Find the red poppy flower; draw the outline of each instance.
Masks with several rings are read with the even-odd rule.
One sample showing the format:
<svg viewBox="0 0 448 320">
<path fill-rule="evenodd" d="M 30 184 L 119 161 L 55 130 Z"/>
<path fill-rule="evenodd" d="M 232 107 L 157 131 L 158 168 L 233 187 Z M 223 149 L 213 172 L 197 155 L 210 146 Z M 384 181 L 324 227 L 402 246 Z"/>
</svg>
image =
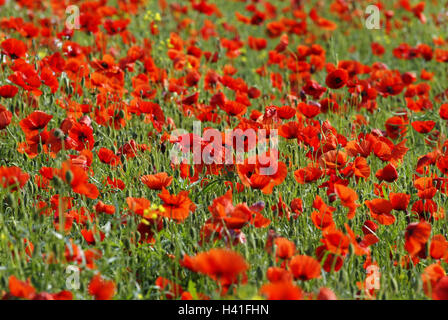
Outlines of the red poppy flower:
<svg viewBox="0 0 448 320">
<path fill-rule="evenodd" d="M 2 85 L 4 86 L 0 86 L 0 97 L 7 98 L 13 98 L 18 93 L 18 89 L 16 86 L 10 85 Z"/>
<path fill-rule="evenodd" d="M 364 235 L 371 234 L 372 234 L 376 231 L 378 227 L 374 222 L 370 220 L 366 220 L 363 225 L 362 228 L 362 232 L 363 230 Z"/>
<path fill-rule="evenodd" d="M 266 194 L 270 194 L 275 186 L 280 185 L 285 179 L 288 171 L 285 163 L 278 160 L 274 153 L 267 152 L 267 153 L 249 158 L 245 159 L 243 164 L 237 164 L 237 171 L 242 183 L 246 186 L 255 189 L 259 189 Z"/>
<path fill-rule="evenodd" d="M 423 199 L 425 200 L 420 199 L 413 204 L 411 209 L 412 213 L 416 214 L 421 220 L 428 219 L 434 216 L 438 209 L 438 206 L 436 202 L 435 202 L 431 199 Z"/>
<path fill-rule="evenodd" d="M 349 208 L 348 219 L 353 219 L 355 215 L 356 209 L 356 208 L 360 206 L 354 202 L 358 200 L 358 196 L 356 192 L 352 189 L 341 184 L 336 184 L 334 185 L 336 193 L 340 199 L 341 203 L 344 207 Z"/>
<path fill-rule="evenodd" d="M 362 240 L 359 239 L 360 237 L 356 235 L 346 222 L 344 225 L 346 229 L 352 245 L 354 249 L 354 253 L 359 256 L 365 255 L 369 255 L 370 251 L 369 246 L 374 244 L 378 242 L 379 238 L 372 232 L 370 232 L 366 235 L 364 237 Z"/>
<path fill-rule="evenodd" d="M 218 106 L 230 116 L 241 116 L 245 114 L 247 110 L 247 106 L 243 104 L 236 101 L 226 101 L 223 106 Z"/>
<path fill-rule="evenodd" d="M 361 178 L 367 179 L 370 177 L 371 171 L 366 159 L 363 157 L 356 157 L 354 163 L 348 165 L 347 168 L 354 173 L 357 182 L 358 182 L 360 177 Z"/>
<path fill-rule="evenodd" d="M 406 211 L 410 201 L 410 195 L 403 193 L 390 193 L 389 196 L 390 202 L 394 210 L 405 211 Z"/>
<path fill-rule="evenodd" d="M 172 299 L 178 297 L 183 294 L 184 291 L 181 286 L 172 281 L 162 277 L 158 277 L 155 282 L 155 285 L 159 287 L 159 291 L 160 290 L 166 293 L 165 294 L 166 299 Z"/>
<path fill-rule="evenodd" d="M 88 291 L 90 295 L 94 296 L 95 300 L 109 300 L 114 296 L 115 292 L 115 283 L 111 280 L 106 280 L 102 278 L 100 274 L 96 274 L 91 280 L 88 286 Z"/>
<path fill-rule="evenodd" d="M 144 216 L 144 212 L 145 210 L 150 208 L 151 204 L 152 203 L 148 200 L 144 198 L 140 198 L 128 197 L 127 199 L 126 197 L 126 202 L 130 211 L 134 213 L 143 217 Z"/>
<path fill-rule="evenodd" d="M 331 212 L 320 210 L 322 211 L 313 211 L 311 215 L 311 219 L 316 228 L 323 230 L 332 229 L 335 227 L 335 223 Z"/>
<path fill-rule="evenodd" d="M 183 221 L 188 217 L 190 212 L 195 210 L 195 206 L 193 202 L 188 197 L 190 191 L 181 191 L 179 194 L 175 195 L 170 194 L 165 188 L 162 188 L 162 193 L 158 194 L 159 198 L 163 201 L 163 205 L 164 210 L 159 211 L 159 214 L 164 217 L 170 218 L 179 221 Z"/>
<path fill-rule="evenodd" d="M 109 19 L 107 20 L 106 20 L 103 26 L 105 28 L 109 35 L 113 35 L 115 34 L 124 32 L 126 30 L 127 26 L 130 22 L 130 19 L 115 20 L 115 21 Z"/>
<path fill-rule="evenodd" d="M 322 95 L 326 92 L 327 88 L 326 88 L 322 86 L 317 82 L 313 80 L 308 80 L 306 84 L 302 87 L 302 89 L 305 93 L 306 94 L 311 96 L 316 100 L 320 99 Z"/>
<path fill-rule="evenodd" d="M 319 105 L 316 103 L 308 103 L 308 104 L 301 102 L 297 107 L 298 111 L 303 114 L 306 118 L 313 118 L 318 115 L 321 111 L 320 110 L 320 105 Z"/>
<path fill-rule="evenodd" d="M 424 221 L 420 222 L 417 222 L 409 224 L 406 229 L 405 236 L 405 248 L 408 253 L 413 256 L 418 254 L 424 248 L 426 244 L 429 239 L 431 232 L 431 225 Z"/>
<path fill-rule="evenodd" d="M 324 153 L 319 159 L 319 164 L 322 169 L 340 169 L 344 167 L 346 163 L 347 159 L 347 155 L 344 151 L 338 150 L 331 150 L 329 151 Z"/>
<path fill-rule="evenodd" d="M 162 188 L 165 188 L 172 184 L 173 177 L 167 176 L 169 175 L 165 172 L 161 172 L 151 175 L 145 175 L 140 178 L 141 181 L 152 190 L 162 190 Z"/>
<path fill-rule="evenodd" d="M 298 123 L 294 121 L 292 121 L 287 123 L 280 126 L 278 134 L 286 139 L 297 139 L 299 138 L 301 133 L 301 129 L 302 129 Z"/>
<path fill-rule="evenodd" d="M 423 177 L 419 178 L 414 181 L 414 185 L 418 191 L 418 196 L 422 199 L 432 199 L 435 195 L 437 192 L 437 188 L 434 187 L 433 179 L 428 177 Z"/>
<path fill-rule="evenodd" d="M 448 276 L 445 276 L 439 280 L 436 285 L 433 292 L 433 299 L 436 300 L 448 300 Z"/>
<path fill-rule="evenodd" d="M 440 171 L 444 174 L 448 175 L 448 155 L 444 155 L 439 157 L 436 164 Z"/>
<path fill-rule="evenodd" d="M 214 280 L 220 282 L 225 287 L 238 282 L 240 280 L 245 283 L 246 273 L 249 267 L 244 258 L 239 253 L 226 249 L 212 249 L 208 251 L 200 253 L 193 257 L 186 256 L 181 264 L 195 272 L 199 272 L 208 276 Z"/>
<path fill-rule="evenodd" d="M 345 256 L 348 252 L 349 247 L 350 243 L 350 239 L 339 230 L 331 230 L 324 232 L 323 237 L 320 241 L 324 243 L 326 250 L 327 250 L 335 254 Z"/>
<path fill-rule="evenodd" d="M 411 123 L 412 127 L 418 132 L 424 134 L 429 133 L 434 127 L 436 123 L 435 121 L 429 120 L 427 121 L 415 121 Z"/>
<path fill-rule="evenodd" d="M 431 240 L 430 250 L 430 254 L 433 259 L 443 259 L 448 260 L 448 241 L 446 240 L 444 236 L 439 234 L 440 235 L 435 235 Z"/>
<path fill-rule="evenodd" d="M 334 228 L 335 224 L 333 220 L 332 214 L 336 209 L 336 208 L 329 206 L 323 201 L 321 197 L 317 195 L 313 203 L 313 207 L 319 211 L 313 211 L 311 215 L 311 219 L 316 227 L 323 230 L 329 230 Z"/>
<path fill-rule="evenodd" d="M 316 258 L 317 256 L 319 262 L 323 263 L 323 268 L 326 272 L 330 272 L 334 271 L 335 272 L 339 271 L 342 267 L 344 261 L 342 257 L 333 253 L 327 249 L 325 245 L 323 245 L 316 248 Z"/>
<path fill-rule="evenodd" d="M 277 108 L 277 114 L 280 119 L 284 119 L 286 120 L 290 119 L 294 117 L 296 113 L 296 110 L 293 108 L 289 106 L 283 106 Z"/>
<path fill-rule="evenodd" d="M 323 176 L 323 171 L 317 167 L 316 167 L 311 164 L 307 166 L 309 167 L 299 169 L 294 172 L 294 175 L 295 179 L 299 184 L 303 184 L 315 181 L 319 179 Z"/>
<path fill-rule="evenodd" d="M 38 130 L 46 128 L 46 127 L 48 123 L 53 117 L 53 116 L 46 113 L 38 110 L 39 111 L 34 111 L 27 117 L 23 119 L 19 122 L 19 124 L 22 129 L 27 136 L 37 133 Z"/>
<path fill-rule="evenodd" d="M 122 163 L 119 156 L 115 155 L 115 154 L 113 151 L 106 148 L 100 148 L 97 154 L 101 162 L 108 164 L 112 166 L 116 166 Z"/>
<path fill-rule="evenodd" d="M 375 199 L 371 200 L 366 200 L 365 203 L 368 208 L 369 208 L 371 216 L 379 223 L 385 225 L 389 225 L 394 223 L 396 218 L 395 217 L 395 216 L 390 213 L 393 209 L 392 205 L 390 201 L 385 199 Z"/>
<path fill-rule="evenodd" d="M 256 38 L 249 35 L 248 38 L 248 44 L 251 49 L 256 50 L 262 50 L 266 48 L 267 44 L 267 40 L 263 38 Z"/>
<path fill-rule="evenodd" d="M 383 161 L 391 162 L 392 164 L 396 165 L 398 161 L 402 161 L 404 157 L 409 149 L 405 145 L 407 140 L 405 139 L 396 145 L 395 145 L 388 139 L 384 137 L 381 137 L 374 142 L 373 150 L 376 156 Z"/>
<path fill-rule="evenodd" d="M 13 191 L 17 190 L 19 188 L 23 188 L 23 187 L 29 179 L 30 177 L 28 173 L 23 172 L 21 168 L 13 166 L 14 167 L 9 167 L 1 166 L 0 169 L 0 185 L 4 188 L 13 187 L 12 190 Z"/>
<path fill-rule="evenodd" d="M 326 78 L 326 84 L 329 88 L 333 89 L 337 89 L 341 88 L 345 86 L 349 78 L 348 72 L 344 69 L 335 69 L 335 70 L 329 73 Z"/>
<path fill-rule="evenodd" d="M 213 222 L 215 224 L 220 225 L 224 224 L 229 229 L 240 229 L 248 223 L 253 224 L 256 228 L 265 227 L 270 224 L 270 220 L 265 218 L 260 212 L 264 207 L 258 208 L 256 204 L 249 208 L 245 203 L 234 206 L 232 202 L 232 194 L 230 189 L 226 194 L 213 200 L 213 203 L 208 208 L 212 215 L 212 219 L 207 221 Z"/>
<path fill-rule="evenodd" d="M 439 113 L 440 117 L 445 120 L 448 120 L 448 104 L 442 104 L 440 108 Z"/>
<path fill-rule="evenodd" d="M 290 208 L 291 206 L 291 211 L 297 216 L 301 215 L 303 212 L 303 200 L 300 198 L 295 198 L 291 201 Z"/>
<path fill-rule="evenodd" d="M 398 173 L 394 165 L 390 164 L 387 164 L 383 169 L 379 169 L 376 173 L 375 175 L 378 179 L 380 181 L 385 181 L 390 183 L 394 181 L 398 178 Z"/>
<path fill-rule="evenodd" d="M 276 246 L 276 256 L 281 259 L 288 259 L 292 257 L 295 251 L 295 245 L 294 243 L 287 239 L 282 237 L 277 237 L 274 242 Z"/>
<path fill-rule="evenodd" d="M 439 281 L 446 276 L 446 274 L 444 270 L 439 263 L 435 263 L 426 267 L 421 275 L 421 277 L 423 284 L 423 288 L 426 295 L 430 297 L 434 297 L 433 296 L 434 289 Z"/>
<path fill-rule="evenodd" d="M 289 264 L 290 269 L 295 279 L 300 279 L 298 280 L 306 281 L 311 279 L 320 278 L 321 274 L 321 265 L 317 260 L 312 257 L 305 255 L 297 255 L 299 256 L 294 256 L 291 260 Z"/>
<path fill-rule="evenodd" d="M 345 147 L 345 150 L 349 156 L 351 156 L 355 157 L 359 155 L 365 158 L 366 158 L 370 155 L 373 150 L 373 146 L 376 141 L 377 140 L 373 140 L 372 136 L 368 135 L 366 138 L 359 141 L 355 140 L 348 141 Z"/>
<path fill-rule="evenodd" d="M 9 293 L 13 296 L 18 298 L 27 299 L 31 299 L 34 297 L 36 292 L 34 288 L 30 283 L 30 282 L 29 278 L 26 282 L 18 280 L 13 274 L 9 278 Z"/>
<path fill-rule="evenodd" d="M 80 231 L 83 237 L 88 244 L 92 245 L 96 243 L 95 236 L 96 233 L 100 241 L 103 241 L 105 237 L 105 235 L 103 232 L 94 230 L 81 229 L 81 231 Z"/>
<path fill-rule="evenodd" d="M 385 51 L 384 47 L 380 44 L 375 42 L 372 42 L 371 45 L 372 54 L 377 56 L 381 56 L 383 55 Z"/>
<path fill-rule="evenodd" d="M 108 176 L 106 180 L 106 184 L 110 186 L 111 188 L 120 190 L 124 190 L 126 186 L 125 186 L 124 182 L 120 179 L 116 178 L 111 178 Z"/>
<path fill-rule="evenodd" d="M 69 184 L 74 192 L 84 195 L 91 199 L 95 199 L 99 196 L 99 191 L 95 185 L 91 183 L 88 183 L 88 176 L 84 169 L 79 166 L 73 164 L 71 160 L 67 160 L 62 164 L 62 168 L 60 174 L 61 179 Z"/>
<path fill-rule="evenodd" d="M 6 128 L 10 123 L 12 119 L 12 113 L 4 107 L 5 106 L 0 105 L 0 130 L 2 130 Z"/>
<path fill-rule="evenodd" d="M 280 282 L 269 283 L 262 286 L 260 290 L 261 295 L 265 296 L 269 300 L 303 300 L 303 293 L 301 289 L 289 281 L 278 281 Z"/>
<path fill-rule="evenodd" d="M 5 40 L 1 43 L 1 45 L 2 53 L 7 55 L 12 59 L 16 59 L 25 57 L 27 50 L 27 48 L 24 42 L 20 40 L 12 38 L 9 39 Z"/>
<path fill-rule="evenodd" d="M 404 88 L 404 84 L 403 83 L 400 75 L 399 74 L 395 74 L 390 72 L 389 74 L 387 73 L 383 76 L 377 84 L 376 88 L 380 93 L 381 95 L 385 97 L 390 96 L 394 96 L 400 94 Z"/>
<path fill-rule="evenodd" d="M 290 271 L 280 267 L 269 267 L 267 270 L 266 275 L 267 279 L 271 282 L 286 281 L 291 281 L 293 280 L 293 276 L 291 272 Z"/>
<path fill-rule="evenodd" d="M 115 206 L 111 205 L 108 205 L 101 201 L 97 201 L 99 202 L 94 206 L 94 210 L 98 213 L 105 213 L 111 215 L 113 215 L 115 212 Z"/>
<path fill-rule="evenodd" d="M 395 117 L 388 118 L 386 121 L 385 126 L 388 138 L 395 139 L 404 137 L 406 133 L 408 121 L 402 117 L 400 116 L 393 116 Z"/>
<path fill-rule="evenodd" d="M 94 146 L 94 142 L 93 129 L 90 124 L 90 121 L 84 122 L 78 122 L 73 124 L 68 133 L 69 138 L 73 140 L 74 144 L 76 145 L 75 149 L 78 151 L 82 151 L 84 149 L 92 150 Z"/>
</svg>

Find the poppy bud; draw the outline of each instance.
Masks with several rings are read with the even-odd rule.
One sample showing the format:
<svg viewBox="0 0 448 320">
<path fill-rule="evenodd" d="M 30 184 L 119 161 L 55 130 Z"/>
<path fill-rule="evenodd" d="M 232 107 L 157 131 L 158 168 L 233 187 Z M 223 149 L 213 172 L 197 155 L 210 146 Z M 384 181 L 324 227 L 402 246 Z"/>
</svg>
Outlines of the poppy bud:
<svg viewBox="0 0 448 320">
<path fill-rule="evenodd" d="M 124 110 L 121 109 L 118 114 L 118 117 L 122 119 L 125 117 L 125 113 Z"/>
<path fill-rule="evenodd" d="M 54 176 L 52 180 L 53 184 L 54 184 L 55 188 L 59 188 L 62 184 L 62 180 L 59 177 L 55 176 Z"/>
<path fill-rule="evenodd" d="M 42 152 L 42 145 L 40 142 L 37 146 L 37 152 L 40 153 Z"/>
<path fill-rule="evenodd" d="M 14 196 L 14 194 L 12 193 L 8 193 L 8 194 L 5 199 L 5 201 L 7 205 L 8 206 L 14 208 L 16 203 Z"/>
<path fill-rule="evenodd" d="M 72 172 L 69 169 L 65 174 L 65 178 L 67 183 L 71 184 L 73 180 L 74 177 Z"/>
</svg>

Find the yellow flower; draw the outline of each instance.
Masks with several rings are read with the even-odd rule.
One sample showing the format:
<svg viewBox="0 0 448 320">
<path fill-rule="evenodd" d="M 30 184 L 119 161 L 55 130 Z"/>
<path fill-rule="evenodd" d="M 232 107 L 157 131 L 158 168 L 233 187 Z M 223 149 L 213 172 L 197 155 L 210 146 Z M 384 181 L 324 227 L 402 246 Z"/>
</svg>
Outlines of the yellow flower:
<svg viewBox="0 0 448 320">
<path fill-rule="evenodd" d="M 144 17 L 144 21 L 145 20 L 149 21 L 152 20 L 152 14 L 151 10 L 149 10 L 145 13 Z"/>
</svg>

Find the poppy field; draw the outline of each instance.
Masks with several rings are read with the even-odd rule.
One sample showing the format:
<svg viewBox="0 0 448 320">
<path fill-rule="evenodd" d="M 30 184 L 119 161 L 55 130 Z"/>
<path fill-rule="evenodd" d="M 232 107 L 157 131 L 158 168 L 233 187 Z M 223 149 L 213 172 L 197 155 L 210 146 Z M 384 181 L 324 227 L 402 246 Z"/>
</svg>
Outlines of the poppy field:
<svg viewBox="0 0 448 320">
<path fill-rule="evenodd" d="M 444 1 L 292 0 L 0 0 L 0 299 L 82 299 L 283 300 L 448 299 L 448 137 L 448 15 Z"/>
</svg>

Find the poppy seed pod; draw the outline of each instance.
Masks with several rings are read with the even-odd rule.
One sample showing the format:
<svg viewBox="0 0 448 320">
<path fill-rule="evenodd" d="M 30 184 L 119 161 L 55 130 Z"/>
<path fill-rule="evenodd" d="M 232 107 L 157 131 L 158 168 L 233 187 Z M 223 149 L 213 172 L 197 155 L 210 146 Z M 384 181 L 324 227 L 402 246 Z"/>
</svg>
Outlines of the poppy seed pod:
<svg viewBox="0 0 448 320">
<path fill-rule="evenodd" d="M 70 184 L 72 183 L 74 177 L 73 173 L 69 170 L 67 172 L 66 170 L 65 176 L 66 182 Z"/>
<path fill-rule="evenodd" d="M 64 132 L 61 129 L 57 128 L 59 129 L 55 129 L 54 134 L 54 136 L 58 139 L 62 140 L 66 137 L 65 136 Z"/>
<path fill-rule="evenodd" d="M 37 152 L 40 153 L 41 153 L 43 148 L 42 149 L 42 145 L 40 142 L 37 146 Z"/>
</svg>

